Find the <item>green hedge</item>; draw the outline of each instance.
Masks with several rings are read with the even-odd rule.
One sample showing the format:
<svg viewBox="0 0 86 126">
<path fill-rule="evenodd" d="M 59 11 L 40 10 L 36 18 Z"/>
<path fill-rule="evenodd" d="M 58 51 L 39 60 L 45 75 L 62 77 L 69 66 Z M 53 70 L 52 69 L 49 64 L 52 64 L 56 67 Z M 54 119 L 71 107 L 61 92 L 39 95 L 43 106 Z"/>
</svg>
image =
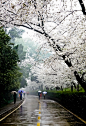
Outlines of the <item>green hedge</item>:
<svg viewBox="0 0 86 126">
<path fill-rule="evenodd" d="M 0 102 L 0 108 L 1 108 L 6 105 L 12 102 L 13 102 L 13 95 L 9 92 L 10 93 L 5 92 Z"/>
<path fill-rule="evenodd" d="M 47 95 L 48 98 L 55 100 L 61 104 L 66 108 L 68 109 L 77 115 L 85 120 L 86 120 L 86 94 L 83 92 L 73 92 L 75 93 L 71 92 L 55 92 L 57 93 L 53 92 L 48 92 Z"/>
</svg>

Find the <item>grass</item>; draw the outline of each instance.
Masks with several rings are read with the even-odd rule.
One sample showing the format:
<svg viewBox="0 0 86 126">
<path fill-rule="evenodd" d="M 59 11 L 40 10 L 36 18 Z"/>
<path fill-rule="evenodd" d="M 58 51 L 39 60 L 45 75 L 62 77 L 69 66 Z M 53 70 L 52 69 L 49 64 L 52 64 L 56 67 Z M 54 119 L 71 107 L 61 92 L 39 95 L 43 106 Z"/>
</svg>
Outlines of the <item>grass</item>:
<svg viewBox="0 0 86 126">
<path fill-rule="evenodd" d="M 83 88 L 80 86 L 79 87 L 79 92 L 85 92 Z M 67 91 L 71 92 L 71 88 L 67 88 L 63 89 L 63 91 Z M 78 92 L 74 87 L 73 92 Z"/>
<path fill-rule="evenodd" d="M 63 88 L 63 92 L 62 90 L 58 90 L 58 91 L 54 89 L 55 90 L 48 90 L 48 92 L 60 93 L 65 92 L 72 92 L 71 90 L 71 86 L 70 88 Z M 74 93 L 79 92 L 85 92 L 83 88 L 80 86 L 79 87 L 79 91 L 78 91 L 74 88 L 73 87 L 73 93 L 76 92 Z"/>
</svg>

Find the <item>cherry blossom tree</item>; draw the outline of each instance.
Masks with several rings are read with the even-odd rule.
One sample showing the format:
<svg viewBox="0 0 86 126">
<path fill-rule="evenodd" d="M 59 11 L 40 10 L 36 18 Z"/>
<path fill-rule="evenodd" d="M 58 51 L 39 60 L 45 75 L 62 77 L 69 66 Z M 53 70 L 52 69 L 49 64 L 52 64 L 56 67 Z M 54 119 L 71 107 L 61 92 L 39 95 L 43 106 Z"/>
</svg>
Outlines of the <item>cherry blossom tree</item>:
<svg viewBox="0 0 86 126">
<path fill-rule="evenodd" d="M 42 37 L 46 38 L 47 41 L 43 44 L 44 46 L 53 48 L 54 53 L 55 51 L 55 57 L 53 58 L 59 58 L 65 62 L 70 69 L 71 70 L 71 74 L 74 74 L 77 80 L 85 90 L 86 92 L 86 85 L 84 81 L 84 76 L 86 72 L 86 65 L 85 56 L 86 58 L 85 52 L 86 48 L 85 50 L 86 32 L 86 20 L 85 14 L 86 16 L 85 7 L 86 1 L 84 0 L 62 0 L 64 1 L 58 0 L 13 0 L 15 1 L 9 0 L 4 0 L 0 1 L 0 25 L 1 27 L 22 26 L 34 31 L 38 33 L 37 35 L 40 37 L 40 33 Z M 57 64 L 56 63 L 56 61 L 54 65 L 53 66 L 52 63 L 50 68 L 52 68 L 54 72 L 56 70 L 52 67 Z M 47 62 L 48 64 L 50 60 L 46 60 Z M 42 41 L 42 39 L 39 40 Z"/>
</svg>

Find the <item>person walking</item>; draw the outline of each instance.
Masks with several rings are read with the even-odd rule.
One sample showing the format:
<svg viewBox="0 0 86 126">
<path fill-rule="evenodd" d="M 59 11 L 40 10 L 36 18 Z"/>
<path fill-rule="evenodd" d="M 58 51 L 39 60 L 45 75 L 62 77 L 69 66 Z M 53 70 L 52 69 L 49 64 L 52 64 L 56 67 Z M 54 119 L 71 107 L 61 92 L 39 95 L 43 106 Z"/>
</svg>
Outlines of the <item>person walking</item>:
<svg viewBox="0 0 86 126">
<path fill-rule="evenodd" d="M 14 105 L 16 102 L 16 94 L 15 91 L 13 97 L 14 95 Z"/>
<path fill-rule="evenodd" d="M 42 93 L 40 93 L 40 97 L 42 97 Z"/>
<path fill-rule="evenodd" d="M 40 101 L 40 92 L 38 92 L 39 99 Z"/>
<path fill-rule="evenodd" d="M 25 97 L 25 91 L 24 93 L 24 99 Z"/>
<path fill-rule="evenodd" d="M 44 100 L 45 98 L 45 94 L 43 94 L 44 96 Z"/>
<path fill-rule="evenodd" d="M 22 90 L 20 93 L 20 100 L 22 100 Z"/>
<path fill-rule="evenodd" d="M 44 90 L 43 94 L 45 100 L 45 95 L 48 93 L 45 91 Z"/>
</svg>

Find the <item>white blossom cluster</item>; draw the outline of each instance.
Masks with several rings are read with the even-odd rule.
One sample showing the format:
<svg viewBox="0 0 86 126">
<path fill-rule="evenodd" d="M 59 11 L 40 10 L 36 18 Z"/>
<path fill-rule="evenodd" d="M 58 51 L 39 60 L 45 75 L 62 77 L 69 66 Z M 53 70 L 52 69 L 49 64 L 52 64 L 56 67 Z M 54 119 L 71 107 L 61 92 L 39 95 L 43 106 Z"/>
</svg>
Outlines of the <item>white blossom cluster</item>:
<svg viewBox="0 0 86 126">
<path fill-rule="evenodd" d="M 37 32 L 37 34 L 40 38 L 39 42 L 43 44 L 43 47 L 54 49 L 52 50 L 56 53 L 51 57 L 49 58 L 44 61 L 44 64 L 40 64 L 36 65 L 32 71 L 36 73 L 40 81 L 43 82 L 45 81 L 45 85 L 48 84 L 63 84 L 68 81 L 68 77 L 70 74 L 70 78 L 73 79 L 73 73 L 75 70 L 79 72 L 81 71 L 85 71 L 86 69 L 86 20 L 86 16 L 82 14 L 82 9 L 78 0 L 27 0 L 1 0 L 0 3 L 0 26 L 8 27 L 15 26 L 22 26 L 34 31 L 35 32 Z M 65 63 L 67 62 L 65 61 L 71 62 L 72 66 L 68 68 L 68 67 Z M 34 65 L 34 60 L 30 58 L 30 62 L 33 62 Z M 84 0 L 83 1 L 84 5 L 86 5 L 86 1 Z M 65 56 L 65 58 L 62 57 Z M 63 79 L 58 79 L 61 78 Z"/>
</svg>

